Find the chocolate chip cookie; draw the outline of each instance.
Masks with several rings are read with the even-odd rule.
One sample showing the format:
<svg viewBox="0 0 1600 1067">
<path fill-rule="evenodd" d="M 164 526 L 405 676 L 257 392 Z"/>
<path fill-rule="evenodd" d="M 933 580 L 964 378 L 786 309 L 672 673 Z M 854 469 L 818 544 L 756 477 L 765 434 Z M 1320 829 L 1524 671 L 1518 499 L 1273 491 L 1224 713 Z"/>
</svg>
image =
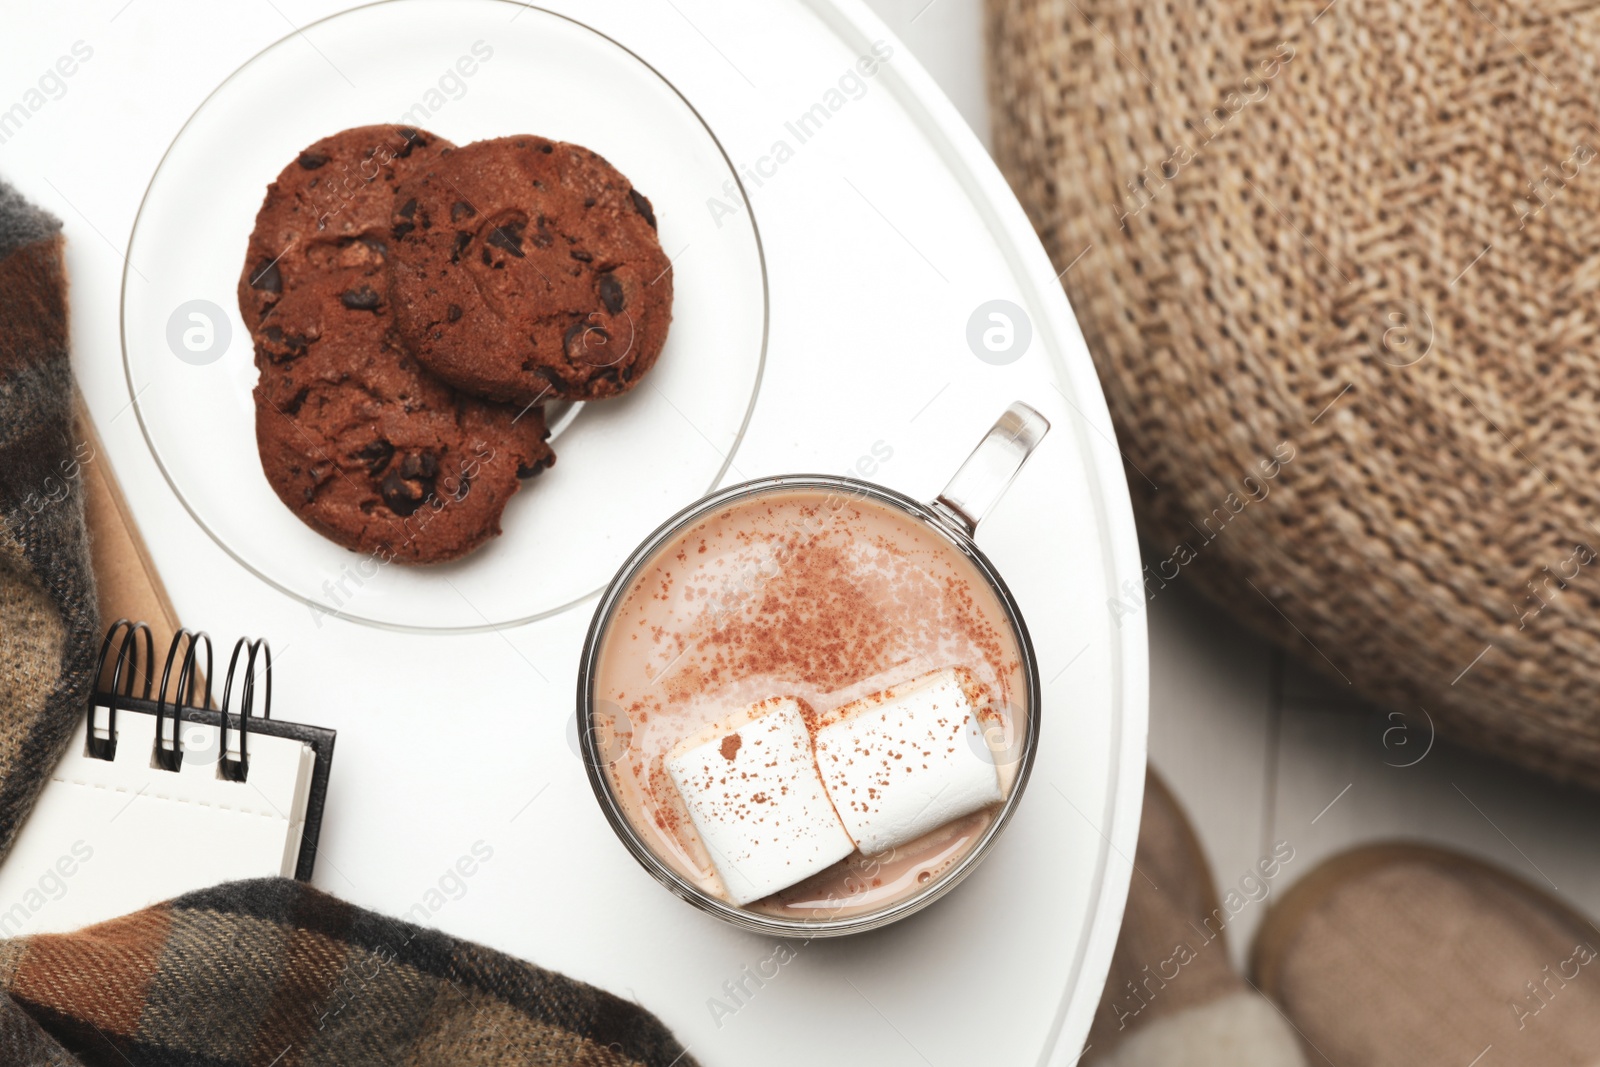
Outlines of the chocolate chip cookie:
<svg viewBox="0 0 1600 1067">
<path fill-rule="evenodd" d="M 659 244 L 651 202 L 599 155 L 581 146 L 530 136 L 517 136 L 475 143 L 442 155 L 397 187 L 389 239 L 393 253 L 392 290 L 398 334 L 423 365 L 459 388 L 495 399 L 524 404 L 555 397 L 585 401 L 617 395 L 633 388 L 659 357 L 671 321 L 672 266 Z"/>
<path fill-rule="evenodd" d="M 423 563 L 457 559 L 499 532 L 499 516 L 520 482 L 553 462 L 541 409 L 509 406 L 462 394 L 428 372 L 396 342 L 389 302 L 388 240 L 392 188 L 409 170 L 449 149 L 449 144 L 420 131 L 394 127 L 365 127 L 339 133 L 308 148 L 274 182 L 258 215 L 239 289 L 240 307 L 254 337 L 259 380 L 255 390 L 257 439 L 264 472 L 279 498 L 308 525 L 341 545 L 389 560 Z"/>
</svg>

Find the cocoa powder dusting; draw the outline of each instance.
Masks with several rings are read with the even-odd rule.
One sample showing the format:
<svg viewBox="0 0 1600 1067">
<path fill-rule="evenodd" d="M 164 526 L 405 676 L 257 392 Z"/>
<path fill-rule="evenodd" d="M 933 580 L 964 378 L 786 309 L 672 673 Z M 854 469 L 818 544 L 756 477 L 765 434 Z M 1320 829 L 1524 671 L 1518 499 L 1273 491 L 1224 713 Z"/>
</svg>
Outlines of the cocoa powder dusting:
<svg viewBox="0 0 1600 1067">
<path fill-rule="evenodd" d="M 752 608 L 713 631 L 704 642 L 708 676 L 714 681 L 734 681 L 755 675 L 804 682 L 831 691 L 889 668 L 904 652 L 910 619 L 895 611 L 882 581 L 874 581 L 849 564 L 844 548 L 817 537 L 793 547 L 782 572 L 769 580 L 754 601 Z"/>
</svg>

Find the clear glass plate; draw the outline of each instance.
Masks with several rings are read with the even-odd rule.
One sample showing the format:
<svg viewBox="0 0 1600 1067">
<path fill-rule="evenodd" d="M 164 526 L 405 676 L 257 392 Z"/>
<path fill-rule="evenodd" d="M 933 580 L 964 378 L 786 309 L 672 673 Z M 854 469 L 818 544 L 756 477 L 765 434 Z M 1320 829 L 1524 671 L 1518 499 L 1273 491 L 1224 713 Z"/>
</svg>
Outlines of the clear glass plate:
<svg viewBox="0 0 1600 1067">
<path fill-rule="evenodd" d="M 261 52 L 211 93 L 181 130 L 154 175 L 133 229 L 122 297 L 123 359 L 140 424 L 160 467 L 189 512 L 225 550 L 262 580 L 322 611 L 381 627 L 432 631 L 477 630 L 535 620 L 571 607 L 597 592 L 658 521 L 718 485 L 740 443 L 759 388 L 768 333 L 765 259 L 747 200 L 736 213 L 708 213 L 706 201 L 744 190 L 724 150 L 689 101 L 639 56 L 579 21 L 505 0 L 386 0 L 313 23 Z M 384 122 L 418 125 L 459 144 L 519 132 L 585 144 L 607 158 L 653 200 L 664 250 L 675 262 L 673 322 L 661 360 L 637 388 L 622 398 L 550 411 L 558 462 L 515 494 L 502 519 L 504 534 L 462 561 L 433 567 L 381 566 L 320 537 L 285 508 L 264 479 L 254 439 L 253 350 L 234 298 L 246 243 L 267 185 L 305 145 L 342 128 Z"/>
</svg>

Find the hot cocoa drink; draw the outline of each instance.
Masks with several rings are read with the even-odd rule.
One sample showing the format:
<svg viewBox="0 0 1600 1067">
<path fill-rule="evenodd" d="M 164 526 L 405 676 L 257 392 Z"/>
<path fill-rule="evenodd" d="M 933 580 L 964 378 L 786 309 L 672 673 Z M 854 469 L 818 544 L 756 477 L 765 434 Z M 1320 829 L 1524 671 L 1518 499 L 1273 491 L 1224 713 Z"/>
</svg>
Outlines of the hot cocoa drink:
<svg viewBox="0 0 1600 1067">
<path fill-rule="evenodd" d="M 1030 717 L 1024 654 L 1005 607 L 973 560 L 932 525 L 883 500 L 844 488 L 779 487 L 732 501 L 689 525 L 646 560 L 616 605 L 595 657 L 593 731 L 614 799 L 641 841 L 684 880 L 729 903 L 773 917 L 806 921 L 842 919 L 880 911 L 929 889 L 982 839 L 1016 785 Z"/>
</svg>

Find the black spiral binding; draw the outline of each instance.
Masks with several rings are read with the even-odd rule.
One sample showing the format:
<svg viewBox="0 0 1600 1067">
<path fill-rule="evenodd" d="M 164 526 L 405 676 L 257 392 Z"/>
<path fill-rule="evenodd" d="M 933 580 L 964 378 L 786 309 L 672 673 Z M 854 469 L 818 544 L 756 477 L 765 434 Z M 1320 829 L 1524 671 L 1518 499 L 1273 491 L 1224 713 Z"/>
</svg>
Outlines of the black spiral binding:
<svg viewBox="0 0 1600 1067">
<path fill-rule="evenodd" d="M 153 765 L 169 772 L 180 771 L 183 761 L 181 727 L 187 709 L 210 709 L 212 700 L 213 648 L 209 634 L 179 629 L 170 644 L 154 706 L 156 720 Z M 109 761 L 115 758 L 117 743 L 117 710 L 137 698 L 150 705 L 154 684 L 154 639 L 148 624 L 121 619 L 110 627 L 102 643 L 95 675 L 98 683 L 113 643 L 120 637 L 110 685 L 90 697 L 87 755 Z M 270 719 L 272 695 L 272 656 L 266 640 L 241 638 L 235 645 L 229 662 L 219 718 L 219 776 L 232 781 L 246 782 L 249 768 L 248 728 L 257 706 L 257 660 L 262 661 L 260 719 Z M 228 756 L 229 713 L 241 652 L 246 653 L 237 715 L 239 759 Z M 108 737 L 98 737 L 94 713 L 102 701 L 108 712 Z M 199 703 L 195 699 L 200 673 L 197 652 L 203 644 L 205 652 L 203 697 Z M 164 726 L 170 713 L 172 724 L 171 744 L 168 748 Z M 174 662 L 179 665 L 174 686 L 172 677 Z M 139 636 L 144 636 L 142 660 Z M 142 676 L 142 693 L 135 694 Z M 174 700 L 168 704 L 169 688 Z"/>
<path fill-rule="evenodd" d="M 258 653 L 263 658 L 264 696 L 262 718 L 270 718 L 271 698 L 271 651 L 264 639 L 249 640 L 241 637 L 234 646 L 225 683 L 220 720 L 221 731 L 219 755 L 219 769 L 222 777 L 241 782 L 247 780 L 249 759 L 248 752 L 249 723 L 255 702 L 256 666 Z M 241 687 L 241 699 L 239 711 L 239 759 L 235 760 L 228 757 L 228 718 L 234 676 L 241 650 L 247 650 L 247 659 Z"/>
<path fill-rule="evenodd" d="M 104 691 L 108 716 L 108 737 L 97 737 L 95 719 L 95 701 L 91 699 L 88 711 L 87 747 L 90 758 L 114 760 L 117 742 L 116 720 L 119 702 L 132 698 L 140 669 L 138 634 L 143 633 L 145 651 L 143 677 L 144 681 L 142 699 L 148 700 L 151 694 L 154 659 L 153 635 L 145 622 L 134 623 L 124 618 L 117 621 L 107 631 L 98 657 L 95 675 L 97 682 L 102 673 L 111 644 L 118 635 L 122 633 L 110 687 Z"/>
<path fill-rule="evenodd" d="M 213 650 L 209 635 L 202 631 L 197 634 L 181 628 L 175 635 L 169 647 L 161 680 L 156 708 L 156 720 L 154 764 L 164 770 L 175 772 L 180 770 L 182 765 L 181 709 L 185 706 L 210 709 L 212 696 Z M 165 747 L 163 727 L 166 716 L 168 685 L 175 657 L 186 637 L 189 644 L 179 667 L 172 711 L 172 748 Z M 205 648 L 204 693 L 202 703 L 195 703 L 196 675 L 196 651 L 202 641 Z"/>
</svg>

